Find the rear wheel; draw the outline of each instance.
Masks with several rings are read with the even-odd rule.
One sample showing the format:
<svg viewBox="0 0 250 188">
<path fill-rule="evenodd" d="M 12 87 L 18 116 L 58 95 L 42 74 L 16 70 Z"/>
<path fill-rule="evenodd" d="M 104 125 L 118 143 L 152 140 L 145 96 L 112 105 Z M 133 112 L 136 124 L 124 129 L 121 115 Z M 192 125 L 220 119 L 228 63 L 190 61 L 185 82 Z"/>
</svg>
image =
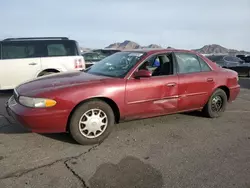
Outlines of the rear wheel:
<svg viewBox="0 0 250 188">
<path fill-rule="evenodd" d="M 221 89 L 217 89 L 211 96 L 208 101 L 206 105 L 204 106 L 203 111 L 204 115 L 211 118 L 216 118 L 221 116 L 225 110 L 227 105 L 227 96 L 225 92 Z"/>
<path fill-rule="evenodd" d="M 95 100 L 84 103 L 76 109 L 71 118 L 70 121 L 69 127 L 71 136 L 80 144 L 85 145 L 97 144 L 102 142 L 111 132 L 114 125 L 115 119 L 113 111 L 111 107 L 106 103 L 100 100 Z"/>
</svg>

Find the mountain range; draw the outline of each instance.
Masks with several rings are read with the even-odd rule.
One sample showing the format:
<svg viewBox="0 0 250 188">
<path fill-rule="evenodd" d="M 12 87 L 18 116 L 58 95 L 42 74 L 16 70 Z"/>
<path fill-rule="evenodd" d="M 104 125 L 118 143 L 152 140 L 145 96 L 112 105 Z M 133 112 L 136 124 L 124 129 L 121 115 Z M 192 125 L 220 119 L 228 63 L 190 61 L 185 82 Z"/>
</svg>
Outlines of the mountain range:
<svg viewBox="0 0 250 188">
<path fill-rule="evenodd" d="M 206 45 L 201 48 L 197 49 L 191 49 L 194 51 L 204 54 L 250 54 L 250 52 L 245 51 L 241 50 L 229 49 L 224 47 L 217 44 L 209 44 L 211 45 Z M 156 44 L 151 44 L 147 46 L 142 46 L 137 43 L 133 41 L 127 40 L 126 40 L 122 42 L 113 43 L 107 46 L 106 49 L 111 49 L 109 48 L 116 49 L 124 50 L 127 49 L 135 49 L 152 48 L 166 48 Z M 82 48 L 83 51 L 88 51 L 92 49 L 86 48 Z M 173 48 L 171 47 L 166 47 L 169 48 Z"/>
<path fill-rule="evenodd" d="M 134 49 L 149 48 L 163 48 L 160 46 L 155 44 L 151 44 L 147 46 L 142 46 L 135 42 L 127 40 L 124 40 L 126 41 L 119 43 L 121 42 L 111 44 L 108 46 L 104 48 L 113 48 L 122 50 L 127 49 Z"/>
<path fill-rule="evenodd" d="M 242 50 L 228 49 L 217 44 L 212 44 L 210 45 L 206 45 L 199 49 L 192 49 L 195 51 L 202 54 L 233 54 L 231 55 L 236 54 L 250 54 L 250 52 L 244 51 Z"/>
</svg>

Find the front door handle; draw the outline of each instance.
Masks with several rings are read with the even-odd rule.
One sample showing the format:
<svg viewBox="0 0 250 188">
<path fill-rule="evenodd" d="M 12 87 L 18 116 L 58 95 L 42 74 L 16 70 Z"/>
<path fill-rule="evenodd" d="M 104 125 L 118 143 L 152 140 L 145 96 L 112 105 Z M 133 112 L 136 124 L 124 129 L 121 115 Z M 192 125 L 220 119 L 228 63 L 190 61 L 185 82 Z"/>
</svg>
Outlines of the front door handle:
<svg viewBox="0 0 250 188">
<path fill-rule="evenodd" d="M 213 78 L 209 78 L 208 77 L 207 82 L 213 82 Z"/>
<path fill-rule="evenodd" d="M 169 87 L 173 87 L 177 84 L 175 83 L 168 83 L 167 86 Z"/>
<path fill-rule="evenodd" d="M 29 65 L 37 65 L 37 63 L 31 62 L 33 63 L 29 63 Z"/>
</svg>

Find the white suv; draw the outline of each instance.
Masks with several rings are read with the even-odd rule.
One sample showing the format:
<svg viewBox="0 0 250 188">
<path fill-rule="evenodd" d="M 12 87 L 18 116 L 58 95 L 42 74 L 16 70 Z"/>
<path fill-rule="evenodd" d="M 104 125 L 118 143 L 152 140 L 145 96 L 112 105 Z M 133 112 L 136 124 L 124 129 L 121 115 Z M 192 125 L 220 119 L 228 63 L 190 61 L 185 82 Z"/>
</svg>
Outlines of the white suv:
<svg viewBox="0 0 250 188">
<path fill-rule="evenodd" d="M 36 38 L 10 38 L 0 41 L 0 90 L 5 90 L 12 89 L 22 83 L 35 78 L 46 75 L 61 72 L 65 72 L 75 70 L 80 70 L 85 69 L 85 62 L 83 56 L 81 56 L 80 50 L 77 42 L 66 37 L 50 37 Z"/>
</svg>

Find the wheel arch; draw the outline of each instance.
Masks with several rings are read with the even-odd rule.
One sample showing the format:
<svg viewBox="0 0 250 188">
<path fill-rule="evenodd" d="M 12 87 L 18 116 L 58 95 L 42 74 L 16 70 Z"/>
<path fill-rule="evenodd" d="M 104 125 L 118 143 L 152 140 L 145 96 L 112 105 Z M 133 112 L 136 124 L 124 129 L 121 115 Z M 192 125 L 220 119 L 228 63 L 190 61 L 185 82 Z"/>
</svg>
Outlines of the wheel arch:
<svg viewBox="0 0 250 188">
<path fill-rule="evenodd" d="M 56 73 L 61 72 L 57 69 L 53 68 L 47 68 L 49 69 L 45 69 L 41 71 L 37 74 L 37 78 L 38 77 L 44 72 L 55 72 Z"/>
<path fill-rule="evenodd" d="M 227 100 L 231 99 L 230 98 L 230 92 L 229 88 L 225 85 L 222 85 L 216 88 L 215 89 L 213 92 L 217 89 L 221 89 L 225 92 L 227 96 Z"/>
<path fill-rule="evenodd" d="M 72 116 L 76 109 L 81 105 L 87 102 L 95 100 L 99 100 L 107 103 L 112 109 L 115 116 L 115 123 L 119 123 L 120 117 L 120 111 L 118 106 L 112 99 L 105 97 L 93 97 L 95 98 L 90 98 L 82 101 L 77 104 L 71 111 L 67 121 L 66 130 L 67 131 L 69 131 L 69 123 Z"/>
</svg>

